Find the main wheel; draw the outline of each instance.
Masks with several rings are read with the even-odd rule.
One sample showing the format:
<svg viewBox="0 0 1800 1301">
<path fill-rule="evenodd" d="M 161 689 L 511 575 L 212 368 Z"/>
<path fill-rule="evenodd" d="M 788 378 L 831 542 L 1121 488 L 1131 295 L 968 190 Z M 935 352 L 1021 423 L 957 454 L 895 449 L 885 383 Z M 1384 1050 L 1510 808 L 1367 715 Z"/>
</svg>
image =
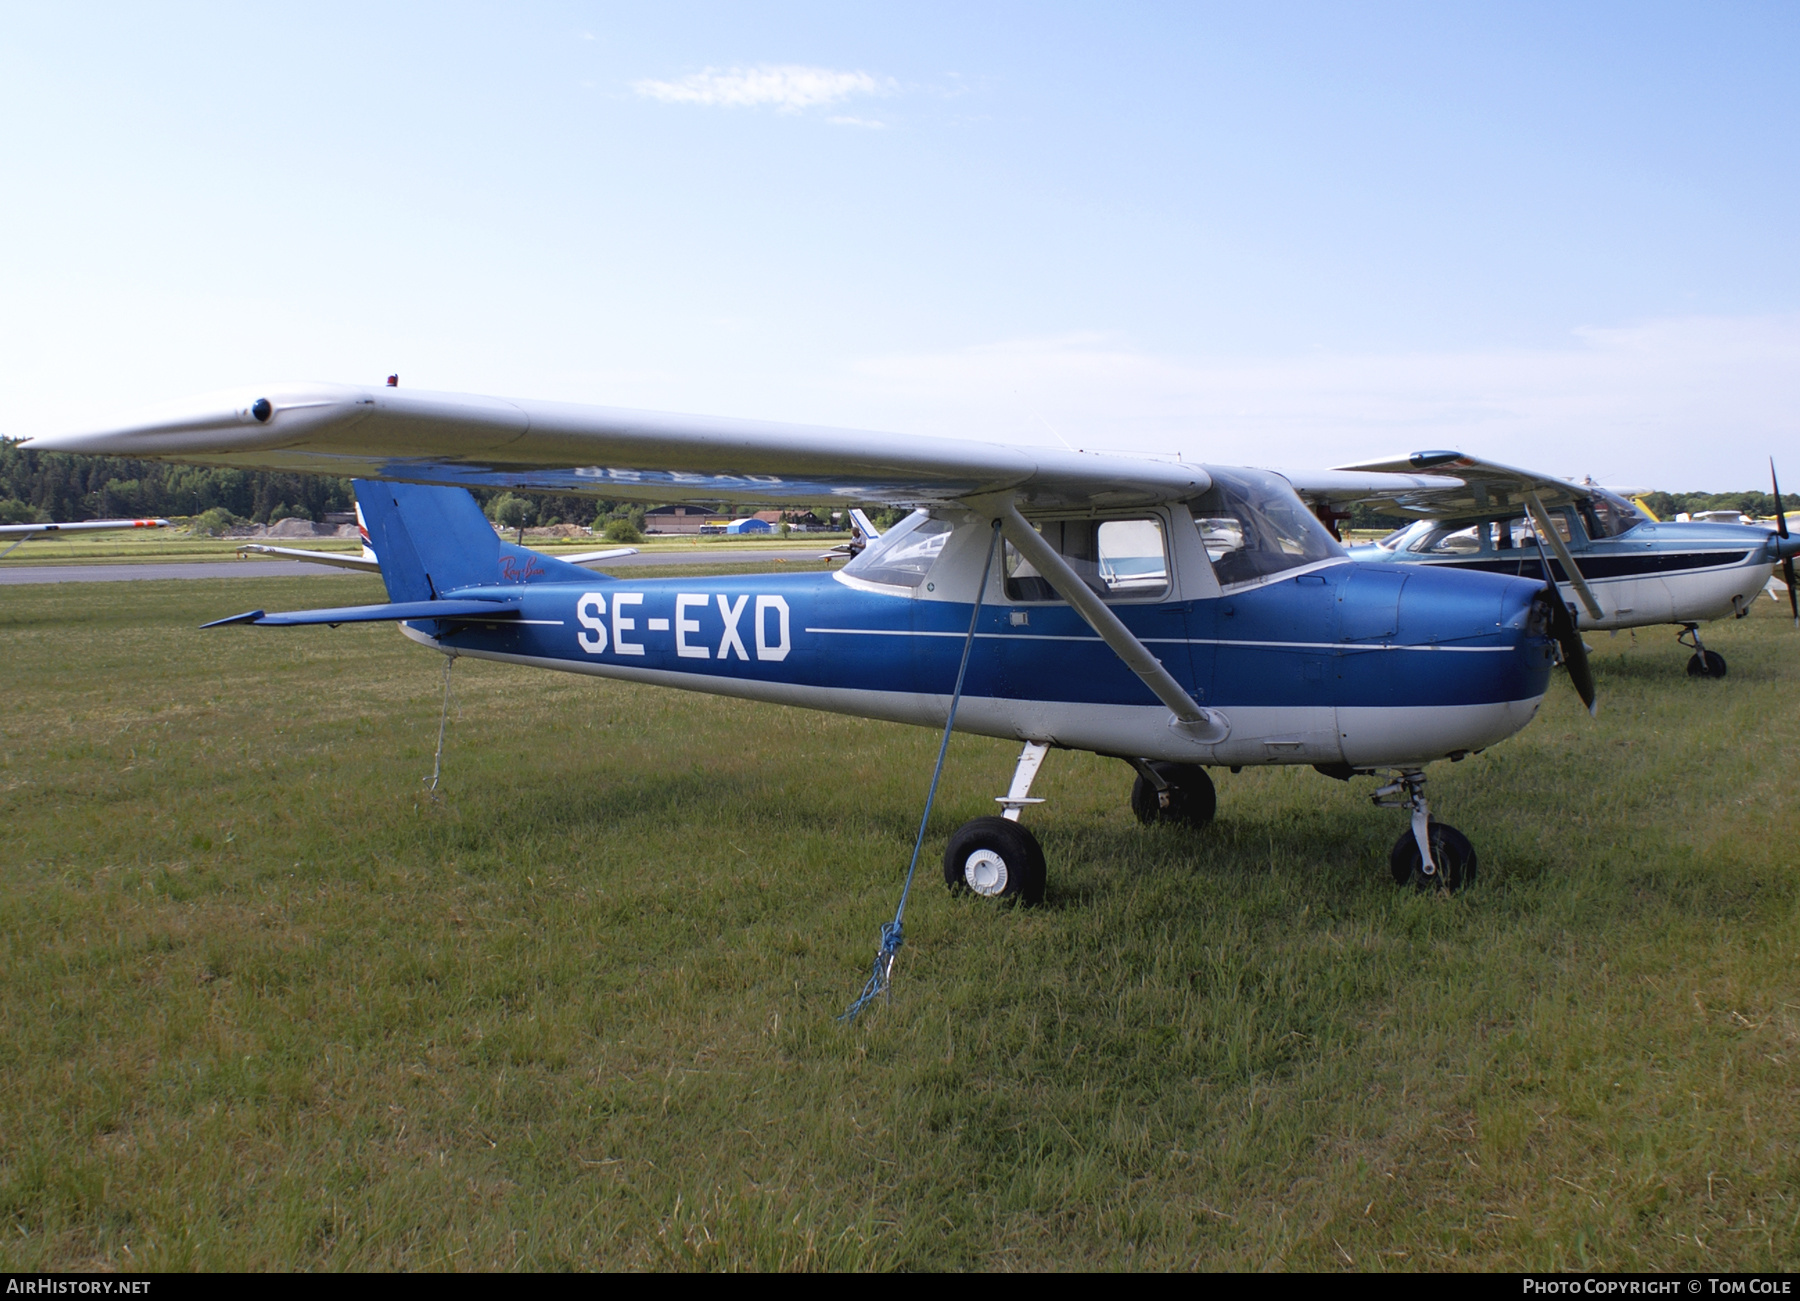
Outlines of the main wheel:
<svg viewBox="0 0 1800 1301">
<path fill-rule="evenodd" d="M 1159 822 L 1175 823 L 1192 828 L 1204 827 L 1214 819 L 1217 799 L 1214 784 L 1203 767 L 1163 761 L 1150 761 L 1149 766 L 1170 785 L 1165 805 L 1156 786 L 1142 776 L 1137 777 L 1132 790 L 1131 805 L 1134 813 L 1142 824 L 1149 825 Z"/>
<path fill-rule="evenodd" d="M 1727 673 L 1726 661 L 1721 654 L 1708 650 L 1695 653 L 1687 663 L 1687 674 L 1692 677 L 1723 678 Z"/>
<path fill-rule="evenodd" d="M 958 829 L 951 838 L 944 855 L 944 877 L 952 892 L 969 891 L 988 898 L 1014 898 L 1029 906 L 1043 901 L 1047 872 L 1042 850 L 1034 835 L 1017 823 L 994 815 L 975 819 Z"/>
<path fill-rule="evenodd" d="M 1471 883 L 1477 875 L 1477 857 L 1469 840 L 1456 828 L 1433 820 L 1428 823 L 1427 835 L 1436 871 L 1429 876 L 1422 871 L 1422 860 L 1417 842 L 1410 826 L 1395 844 L 1390 854 L 1390 867 L 1397 885 L 1411 884 L 1420 890 L 1439 889 L 1455 891 Z"/>
</svg>

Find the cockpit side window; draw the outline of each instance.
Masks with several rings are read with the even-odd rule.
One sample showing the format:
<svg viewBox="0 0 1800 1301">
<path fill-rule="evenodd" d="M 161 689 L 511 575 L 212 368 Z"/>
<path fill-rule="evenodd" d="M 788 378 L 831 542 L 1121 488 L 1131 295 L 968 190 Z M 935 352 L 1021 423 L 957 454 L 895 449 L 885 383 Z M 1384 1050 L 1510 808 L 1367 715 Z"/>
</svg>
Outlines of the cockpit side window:
<svg viewBox="0 0 1800 1301">
<path fill-rule="evenodd" d="M 848 562 L 840 572 L 865 581 L 893 586 L 918 587 L 938 557 L 950 535 L 952 527 L 948 521 L 935 518 L 923 509 L 917 510 L 871 543 L 858 555 Z"/>
<path fill-rule="evenodd" d="M 1252 470 L 1210 470 L 1213 488 L 1189 506 L 1221 587 L 1251 581 L 1290 569 L 1345 556 L 1344 550 L 1280 476 Z"/>
<path fill-rule="evenodd" d="M 1135 519 L 1047 521 L 1034 526 L 1090 588 L 1105 598 L 1158 598 L 1169 590 L 1169 570 L 1162 521 L 1152 517 Z M 1047 580 L 1008 542 L 1005 552 L 1006 594 L 1013 601 L 1050 601 L 1062 599 Z"/>
</svg>

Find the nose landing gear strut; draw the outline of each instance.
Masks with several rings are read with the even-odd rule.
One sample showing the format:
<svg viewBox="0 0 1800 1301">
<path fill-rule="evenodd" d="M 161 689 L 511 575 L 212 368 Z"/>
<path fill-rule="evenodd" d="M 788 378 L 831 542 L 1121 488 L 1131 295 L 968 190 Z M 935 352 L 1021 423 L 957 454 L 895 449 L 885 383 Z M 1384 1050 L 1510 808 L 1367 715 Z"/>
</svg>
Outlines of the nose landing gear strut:
<svg viewBox="0 0 1800 1301">
<path fill-rule="evenodd" d="M 1691 647 L 1696 653 L 1688 661 L 1686 670 L 1689 677 L 1722 678 L 1727 674 L 1726 661 L 1722 655 L 1706 649 L 1701 642 L 1698 624 L 1690 622 L 1682 625 L 1682 631 L 1677 634 L 1677 639 L 1680 644 Z"/>
<path fill-rule="evenodd" d="M 1425 796 L 1426 777 L 1422 769 L 1402 769 L 1393 781 L 1379 788 L 1371 798 L 1376 807 L 1408 810 L 1411 825 L 1390 850 L 1390 869 L 1397 884 L 1411 884 L 1420 889 L 1457 890 L 1475 880 L 1478 859 L 1470 842 L 1458 829 L 1431 818 Z"/>
</svg>

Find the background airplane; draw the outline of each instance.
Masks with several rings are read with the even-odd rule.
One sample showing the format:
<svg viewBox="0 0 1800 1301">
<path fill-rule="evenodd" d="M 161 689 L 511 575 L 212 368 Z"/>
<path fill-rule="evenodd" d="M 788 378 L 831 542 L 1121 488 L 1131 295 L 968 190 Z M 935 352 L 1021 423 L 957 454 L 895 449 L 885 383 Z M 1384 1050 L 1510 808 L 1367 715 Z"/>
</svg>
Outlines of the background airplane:
<svg viewBox="0 0 1800 1301">
<path fill-rule="evenodd" d="M 58 523 L 11 524 L 0 525 L 0 540 L 13 537 L 11 544 L 0 551 L 0 556 L 4 556 L 27 541 L 40 536 L 72 533 L 169 527 L 169 520 L 160 518 L 140 519 L 112 519 Z"/>
<path fill-rule="evenodd" d="M 822 554 L 821 558 L 830 559 L 841 557 L 852 558 L 862 553 L 870 542 L 877 540 L 883 535 L 861 508 L 851 508 L 848 513 L 851 525 L 852 536 L 849 542 L 834 547 Z"/>
<path fill-rule="evenodd" d="M 1557 643 L 1576 669 L 1586 664 L 1572 620 L 1542 579 L 1355 563 L 1281 477 L 1264 472 L 916 437 L 432 393 L 309 385 L 224 394 L 136 426 L 37 441 L 42 449 L 351 476 L 391 601 L 378 605 L 272 614 L 257 610 L 218 622 L 280 626 L 395 620 L 409 638 L 442 652 L 933 726 L 1024 743 L 1000 816 L 976 819 L 952 835 L 943 866 L 951 888 L 1036 902 L 1046 888 L 1043 851 L 1019 819 L 1050 748 L 1084 749 L 1123 760 L 1136 772 L 1131 804 L 1142 821 L 1209 822 L 1217 799 L 1206 768 L 1305 763 L 1332 777 L 1388 774 L 1374 799 L 1410 815 L 1389 859 L 1396 881 L 1454 888 L 1474 876 L 1477 855 L 1464 835 L 1429 816 L 1424 767 L 1500 742 L 1530 722 L 1546 691 Z M 918 508 L 837 572 L 617 581 L 503 541 L 461 485 L 503 486 L 659 501 L 872 502 Z"/>
<path fill-rule="evenodd" d="M 1350 506 L 1363 502 L 1412 521 L 1378 542 L 1350 548 L 1357 561 L 1555 578 L 1581 629 L 1614 630 L 1661 624 L 1679 624 L 1678 640 L 1692 648 L 1689 676 L 1722 677 L 1727 672 L 1724 657 L 1702 646 L 1699 623 L 1728 616 L 1743 617 L 1779 566 L 1787 577 L 1796 623 L 1800 627 L 1800 601 L 1795 601 L 1792 558 L 1800 548 L 1800 538 L 1790 536 L 1776 483 L 1777 516 L 1774 527 L 1702 521 L 1660 522 L 1625 497 L 1590 482 L 1580 484 L 1443 450 L 1287 476 L 1324 519 L 1346 519 Z"/>
<path fill-rule="evenodd" d="M 362 545 L 359 555 L 247 543 L 238 548 L 239 554 L 252 553 L 275 556 L 364 572 L 380 573 L 379 557 L 371 545 L 368 531 L 359 501 L 356 507 L 357 530 Z M 585 552 L 562 555 L 556 558 L 567 564 L 590 565 L 638 554 L 636 547 L 615 547 Z"/>
</svg>

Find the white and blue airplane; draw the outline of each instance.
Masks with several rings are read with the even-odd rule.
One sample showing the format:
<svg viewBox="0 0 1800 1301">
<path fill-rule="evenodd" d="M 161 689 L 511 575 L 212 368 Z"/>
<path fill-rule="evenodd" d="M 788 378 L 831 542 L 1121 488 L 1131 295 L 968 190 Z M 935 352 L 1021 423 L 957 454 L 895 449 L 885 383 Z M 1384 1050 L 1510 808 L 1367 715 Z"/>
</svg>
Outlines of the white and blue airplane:
<svg viewBox="0 0 1800 1301">
<path fill-rule="evenodd" d="M 1419 566 L 1542 578 L 1550 572 L 1581 629 L 1616 630 L 1664 624 L 1680 625 L 1678 640 L 1695 651 L 1686 667 L 1690 677 L 1725 677 L 1726 661 L 1700 642 L 1699 623 L 1729 616 L 1743 618 L 1780 565 L 1785 575 L 1796 624 L 1800 627 L 1800 599 L 1792 576 L 1800 539 L 1790 537 L 1771 463 L 1777 508 L 1774 528 L 1739 523 L 1658 521 L 1622 495 L 1590 482 L 1579 484 L 1445 450 L 1354 464 L 1318 474 L 1289 476 L 1324 519 L 1344 518 L 1348 506 L 1362 501 L 1411 521 L 1385 538 L 1349 551 L 1361 563 Z"/>
<path fill-rule="evenodd" d="M 361 545 L 359 553 L 329 552 L 246 542 L 237 548 L 240 558 L 253 553 L 369 573 L 380 573 L 379 556 L 372 546 L 366 522 L 359 503 L 356 507 L 357 533 Z M 628 546 L 608 548 L 558 556 L 566 564 L 590 566 L 638 554 L 638 548 Z"/>
<path fill-rule="evenodd" d="M 278 626 L 394 620 L 408 638 L 452 657 L 466 656 L 942 728 L 1015 740 L 1024 745 L 999 815 L 973 820 L 950 837 L 943 870 L 951 888 L 1035 903 L 1046 890 L 1043 851 L 1019 819 L 1049 749 L 1082 749 L 1123 760 L 1137 773 L 1131 804 L 1142 821 L 1205 825 L 1216 809 L 1209 768 L 1304 763 L 1333 778 L 1385 775 L 1374 800 L 1411 816 L 1389 859 L 1397 882 L 1454 889 L 1473 877 L 1477 855 L 1463 834 L 1429 816 L 1425 766 L 1477 752 L 1518 732 L 1538 711 L 1560 649 L 1585 700 L 1593 697 L 1579 636 L 1564 604 L 1542 578 L 1357 562 L 1280 476 L 1260 471 L 813 427 L 366 387 L 285 385 L 202 398 L 121 428 L 36 440 L 40 449 L 352 477 L 390 601 L 367 606 L 239 615 L 217 623 Z M 912 506 L 913 512 L 835 572 L 613 580 L 499 539 L 465 486 L 538 490 L 647 501 Z"/>
</svg>

